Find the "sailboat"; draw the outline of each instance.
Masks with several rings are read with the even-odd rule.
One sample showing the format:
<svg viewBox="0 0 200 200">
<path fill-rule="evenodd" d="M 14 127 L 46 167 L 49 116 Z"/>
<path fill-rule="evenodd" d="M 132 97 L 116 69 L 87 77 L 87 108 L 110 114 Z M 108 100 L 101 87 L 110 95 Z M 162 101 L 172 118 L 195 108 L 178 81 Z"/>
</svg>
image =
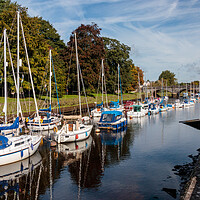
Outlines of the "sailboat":
<svg viewBox="0 0 200 200">
<path fill-rule="evenodd" d="M 4 106 L 3 111 L 5 115 L 4 118 L 4 123 L 0 124 L 0 134 L 4 136 L 14 136 L 16 133 L 18 126 L 12 125 L 14 124 L 12 123 L 8 123 L 7 116 L 7 70 L 8 64 L 6 58 L 6 43 L 8 42 L 7 39 L 6 29 L 4 29 L 4 34 L 3 32 L 4 38 Z M 19 124 L 20 128 L 24 127 L 23 126 L 23 124 Z M 17 120 L 16 118 L 16 123 L 13 123 L 16 124 L 18 120 L 18 124 L 19 123 L 19 119 Z M 15 75 L 13 72 L 13 74 L 15 80 Z M 19 105 L 20 107 L 20 112 L 21 110 L 21 105 Z M 15 81 L 15 87 L 16 85 L 16 79 Z M 17 91 L 17 86 L 16 89 Z M 9 52 L 10 54 L 10 51 Z"/>
<path fill-rule="evenodd" d="M 52 72 L 51 70 L 52 66 L 51 62 L 52 60 L 51 52 L 51 48 L 49 52 L 50 64 L 50 72 L 49 83 L 50 99 L 49 108 L 43 109 L 39 109 L 39 117 L 37 117 L 37 113 L 36 112 L 34 118 L 28 119 L 27 117 L 27 127 L 30 129 L 28 130 L 37 131 L 43 131 L 55 129 L 58 126 L 56 125 L 61 125 L 61 117 L 58 117 L 51 114 L 51 82 Z M 55 78 L 55 73 L 54 76 Z"/>
<path fill-rule="evenodd" d="M 6 126 L 7 130 L 15 128 L 17 128 L 17 136 L 9 137 L 9 138 L 5 136 L 0 136 L 0 165 L 4 165 L 22 160 L 34 154 L 37 150 L 41 141 L 41 136 L 37 135 L 36 136 L 28 135 L 20 135 L 19 137 L 19 111 L 20 107 L 19 96 L 19 68 L 21 61 L 20 63 L 19 56 L 19 12 L 17 12 L 17 117 L 13 125 L 7 127 Z M 29 73 L 30 71 L 30 65 L 29 67 Z"/>
<path fill-rule="evenodd" d="M 102 102 L 100 104 L 96 104 L 95 110 L 94 108 L 91 112 L 92 117 L 101 117 L 101 113 L 106 110 L 108 110 L 106 107 L 105 109 L 103 104 L 104 100 L 103 96 L 104 90 L 104 81 L 105 83 L 104 71 L 103 58 L 102 61 Z"/>
<path fill-rule="evenodd" d="M 93 127 L 93 125 L 87 125 L 80 123 L 82 117 L 81 106 L 80 84 L 80 67 L 78 57 L 77 44 L 76 33 L 74 33 L 75 39 L 76 56 L 77 72 L 78 93 L 79 99 L 79 103 L 80 115 L 76 116 L 64 116 L 63 119 L 68 121 L 63 122 L 65 123 L 64 124 L 60 130 L 58 130 L 56 129 L 57 132 L 56 133 L 55 140 L 59 143 L 72 142 L 79 141 L 87 139 L 90 135 Z"/>
<path fill-rule="evenodd" d="M 112 111 L 115 110 L 123 112 L 125 110 L 124 107 L 123 102 L 122 89 L 121 82 L 120 71 L 120 67 L 118 63 L 118 100 L 116 101 L 111 101 L 110 106 L 110 108 L 108 108 Z M 121 91 L 121 104 L 120 106 L 119 97 L 119 91 Z"/>
</svg>

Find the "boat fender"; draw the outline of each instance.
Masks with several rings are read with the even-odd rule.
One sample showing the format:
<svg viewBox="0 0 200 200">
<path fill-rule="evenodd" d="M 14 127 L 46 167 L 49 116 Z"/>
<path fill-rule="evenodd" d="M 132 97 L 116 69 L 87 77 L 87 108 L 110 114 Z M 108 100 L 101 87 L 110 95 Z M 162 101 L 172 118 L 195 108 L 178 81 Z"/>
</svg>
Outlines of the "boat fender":
<svg viewBox="0 0 200 200">
<path fill-rule="evenodd" d="M 27 124 L 29 121 L 29 119 L 27 117 L 26 120 Z"/>
<path fill-rule="evenodd" d="M 86 138 L 88 135 L 86 131 L 86 133 Z"/>
<path fill-rule="evenodd" d="M 31 142 L 31 148 L 33 151 L 33 144 Z"/>
<path fill-rule="evenodd" d="M 76 139 L 78 139 L 78 135 L 76 135 Z"/>
<path fill-rule="evenodd" d="M 55 132 L 59 131 L 58 130 L 57 126 L 56 128 L 55 126 L 53 130 L 55 131 L 53 132 Z"/>
<path fill-rule="evenodd" d="M 20 128 L 20 133 L 22 133 L 22 128 Z"/>
<path fill-rule="evenodd" d="M 40 146 L 44 145 L 43 144 L 43 138 L 41 138 Z"/>
<path fill-rule="evenodd" d="M 22 172 L 24 169 L 23 163 L 21 163 L 21 167 L 20 171 Z"/>
<path fill-rule="evenodd" d="M 23 150 L 21 150 L 21 159 L 23 156 Z"/>
<path fill-rule="evenodd" d="M 100 131 L 100 129 L 96 129 L 96 133 L 99 133 Z"/>
<path fill-rule="evenodd" d="M 43 123 L 43 119 L 40 119 L 40 123 Z"/>
</svg>

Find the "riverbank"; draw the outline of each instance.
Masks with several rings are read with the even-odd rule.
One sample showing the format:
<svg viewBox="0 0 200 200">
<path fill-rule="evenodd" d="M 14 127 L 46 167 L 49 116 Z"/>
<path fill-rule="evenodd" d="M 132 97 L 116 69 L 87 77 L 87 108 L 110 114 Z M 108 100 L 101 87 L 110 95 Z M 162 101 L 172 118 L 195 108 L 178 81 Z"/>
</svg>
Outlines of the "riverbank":
<svg viewBox="0 0 200 200">
<path fill-rule="evenodd" d="M 197 150 L 198 154 L 196 155 L 189 155 L 188 158 L 189 156 L 192 160 L 192 162 L 182 165 L 176 165 L 173 170 L 173 172 L 174 170 L 176 175 L 180 176 L 181 180 L 180 189 L 180 199 L 183 200 L 195 200 L 200 199 L 200 149 Z"/>
</svg>

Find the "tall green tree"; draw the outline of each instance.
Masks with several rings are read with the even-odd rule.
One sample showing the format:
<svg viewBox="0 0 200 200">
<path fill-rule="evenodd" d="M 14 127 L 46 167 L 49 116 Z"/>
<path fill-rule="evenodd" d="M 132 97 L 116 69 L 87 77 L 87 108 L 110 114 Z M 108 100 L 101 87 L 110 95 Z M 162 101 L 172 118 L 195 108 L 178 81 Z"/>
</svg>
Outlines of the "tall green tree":
<svg viewBox="0 0 200 200">
<path fill-rule="evenodd" d="M 12 3 L 8 0 L 0 0 L 0 33 L 3 33 L 3 29 L 6 28 L 8 35 L 10 44 L 13 63 L 16 71 L 17 49 L 17 34 L 16 19 L 16 10 L 20 11 L 20 17 L 22 21 L 27 47 L 29 58 L 36 94 L 39 94 L 42 86 L 44 77 L 44 73 L 46 73 L 46 66 L 48 61 L 49 49 L 51 47 L 53 48 L 52 53 L 53 55 L 54 65 L 56 72 L 59 93 L 63 92 L 64 94 L 66 80 L 65 75 L 65 71 L 66 63 L 64 59 L 66 55 L 66 47 L 63 41 L 61 40 L 59 35 L 52 25 L 48 22 L 38 17 L 30 17 L 27 13 L 27 8 L 21 6 L 16 3 Z M 30 88 L 30 80 L 28 72 L 28 68 L 21 31 L 20 32 L 20 59 L 22 59 L 22 66 L 20 69 L 21 87 L 22 85 L 26 96 L 28 95 Z M 13 78 L 9 78 L 8 81 L 9 94 L 15 90 Z M 2 78 L 3 72 L 3 62 L 0 62 L 0 75 Z M 8 67 L 8 75 L 12 73 L 10 64 Z M 2 45 L 0 48 L 0 54 L 4 50 Z"/>
<path fill-rule="evenodd" d="M 159 77 L 159 78 L 157 79 L 161 81 L 163 77 L 163 81 L 165 81 L 166 82 L 167 80 L 167 85 L 170 86 L 175 85 L 177 83 L 177 79 L 175 78 L 175 74 L 174 73 L 169 71 L 170 70 L 165 70 L 164 72 L 163 70 Z"/>
<path fill-rule="evenodd" d="M 111 39 L 109 38 L 103 37 L 106 53 L 106 60 L 107 64 L 109 67 L 109 77 L 107 77 L 108 90 L 110 93 L 114 93 L 116 91 L 117 87 L 117 77 L 118 73 L 117 69 L 118 63 L 120 67 L 120 72 L 123 92 L 127 92 L 127 91 L 131 90 L 133 81 L 134 81 L 134 76 L 132 76 L 131 71 L 132 70 L 131 66 L 134 66 L 132 59 L 129 57 L 131 49 L 130 47 L 122 43 L 115 39 Z"/>
</svg>

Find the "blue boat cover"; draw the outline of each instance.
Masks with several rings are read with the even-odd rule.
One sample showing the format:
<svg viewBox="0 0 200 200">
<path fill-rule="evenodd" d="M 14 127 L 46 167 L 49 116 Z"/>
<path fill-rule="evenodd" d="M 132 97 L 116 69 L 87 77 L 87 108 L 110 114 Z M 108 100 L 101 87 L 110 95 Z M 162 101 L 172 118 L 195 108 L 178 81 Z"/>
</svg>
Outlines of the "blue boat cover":
<svg viewBox="0 0 200 200">
<path fill-rule="evenodd" d="M 45 109 L 39 109 L 39 111 L 47 111 L 51 112 L 51 106 L 50 104 L 49 108 Z"/>
<path fill-rule="evenodd" d="M 8 145 L 8 138 L 4 136 L 0 135 L 0 150 L 6 148 Z"/>
<path fill-rule="evenodd" d="M 110 106 L 110 108 L 119 108 L 120 107 L 119 104 L 119 98 L 117 102 L 113 101 L 111 101 Z"/>
<path fill-rule="evenodd" d="M 1 127 L 0 125 L 0 132 L 2 130 L 6 130 L 17 129 L 19 126 L 19 117 L 17 117 L 13 124 L 9 126 L 3 126 Z"/>
<path fill-rule="evenodd" d="M 163 97 L 160 103 L 161 104 L 163 104 L 164 99 Z"/>
<path fill-rule="evenodd" d="M 96 105 L 97 107 L 101 107 L 103 104 L 103 100 L 101 103 Z"/>
</svg>

